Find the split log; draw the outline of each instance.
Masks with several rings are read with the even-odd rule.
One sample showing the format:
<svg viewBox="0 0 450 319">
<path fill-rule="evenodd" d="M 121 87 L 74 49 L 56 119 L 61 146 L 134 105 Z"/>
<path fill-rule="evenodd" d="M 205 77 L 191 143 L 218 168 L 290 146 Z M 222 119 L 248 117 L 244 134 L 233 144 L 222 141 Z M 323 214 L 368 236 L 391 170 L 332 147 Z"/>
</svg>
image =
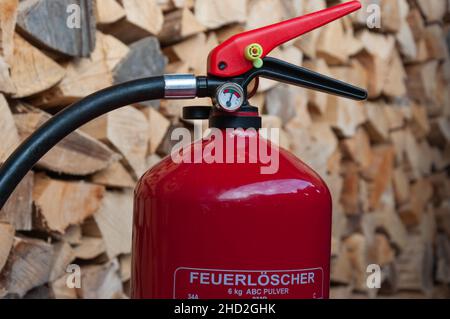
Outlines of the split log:
<svg viewBox="0 0 450 319">
<path fill-rule="evenodd" d="M 128 52 L 128 48 L 122 43 L 113 37 L 97 32 L 97 43 L 95 49 L 89 58 L 79 58 L 65 63 L 66 76 L 63 79 L 57 86 L 32 100 L 33 105 L 41 107 L 49 107 L 47 108 L 69 105 L 95 92 L 110 86 L 113 84 L 113 76 L 112 71 L 118 63 Z"/>
<path fill-rule="evenodd" d="M 75 131 L 63 140 L 39 161 L 38 166 L 56 173 L 80 176 L 84 176 L 92 174 L 107 168 L 110 164 L 120 159 L 120 156 L 105 145 L 86 134 L 80 131 Z M 21 137 L 23 140 L 29 136 L 52 117 L 46 113 L 35 109 L 28 113 L 19 114 L 13 115 Z"/>
<path fill-rule="evenodd" d="M 417 0 L 418 7 L 419 7 L 422 13 L 425 17 L 427 21 L 427 22 L 431 23 L 432 22 L 437 22 L 442 20 L 446 12 L 446 5 L 447 5 L 445 1 L 437 0 Z"/>
<path fill-rule="evenodd" d="M 0 134 L 2 137 L 2 142 L 0 148 L 0 163 L 4 162 L 19 144 L 20 140 L 19 134 L 14 122 L 14 119 L 9 107 L 8 103 L 5 98 L 1 93 L 0 95 Z"/>
<path fill-rule="evenodd" d="M 400 206 L 406 204 L 410 199 L 411 193 L 409 180 L 403 168 L 401 167 L 400 167 L 396 169 L 395 170 L 393 174 L 393 183 L 395 195 L 396 202 L 398 206 Z"/>
<path fill-rule="evenodd" d="M 388 236 L 382 233 L 376 233 L 375 238 L 374 247 L 376 247 L 374 252 L 374 259 L 375 263 L 383 267 L 387 266 L 391 264 L 395 261 L 395 250 L 393 249 Z"/>
<path fill-rule="evenodd" d="M 342 41 L 346 38 L 342 20 L 338 20 L 334 22 L 327 25 L 322 28 L 320 35 L 317 41 L 316 48 L 317 56 L 322 58 L 326 60 L 328 64 L 332 65 L 341 64 L 347 64 L 349 57 L 348 47 L 342 45 Z"/>
<path fill-rule="evenodd" d="M 88 266 L 82 267 L 82 287 L 78 291 L 79 297 L 85 299 L 117 299 L 122 298 L 123 294 L 122 282 L 119 275 L 119 265 L 117 259 L 103 265 L 95 266 Z"/>
<path fill-rule="evenodd" d="M 381 8 L 382 26 L 382 30 L 385 32 L 397 33 L 399 31 L 402 20 L 401 11 L 402 1 L 396 0 L 381 0 Z"/>
<path fill-rule="evenodd" d="M 441 204 L 436 211 L 436 221 L 438 225 L 438 231 L 444 233 L 448 236 L 450 236 L 450 203 L 448 202 L 443 202 Z"/>
<path fill-rule="evenodd" d="M 112 259 L 121 254 L 127 254 L 131 253 L 131 245 L 133 210 L 133 196 L 132 192 L 107 192 L 104 197 L 101 207 L 94 216 L 95 220 L 97 224 L 105 244 L 107 253 L 109 258 Z"/>
<path fill-rule="evenodd" d="M 386 84 L 385 82 L 389 72 L 389 61 L 391 60 L 395 45 L 395 41 L 394 37 L 390 35 L 388 36 L 378 34 L 364 30 L 357 35 L 358 39 L 363 43 L 364 51 L 357 55 L 357 58 L 371 76 L 368 76 L 368 82 L 366 86 L 368 88 L 369 98 L 375 98 L 380 96 Z"/>
<path fill-rule="evenodd" d="M 421 221 L 425 211 L 427 205 L 432 197 L 433 193 L 433 188 L 431 182 L 428 180 L 422 179 L 414 183 L 411 187 L 411 195 L 409 203 L 401 207 L 399 211 L 400 217 L 405 225 L 411 227 L 419 225 Z"/>
<path fill-rule="evenodd" d="M 58 299 L 76 299 L 78 298 L 76 289 L 74 288 L 69 288 L 67 284 L 67 283 L 70 279 L 70 274 L 65 274 L 60 278 L 50 283 L 49 288 L 51 290 L 52 296 L 53 298 Z"/>
<path fill-rule="evenodd" d="M 103 31 L 114 36 L 127 44 L 134 42 L 153 35 L 157 35 L 161 30 L 163 25 L 164 17 L 161 9 L 158 5 L 156 0 L 149 0 L 145 1 L 137 0 L 120 0 L 120 1 L 125 12 L 125 17 L 114 23 L 108 25 L 103 28 Z"/>
<path fill-rule="evenodd" d="M 402 129 L 405 125 L 405 117 L 404 110 L 405 108 L 403 106 L 394 104 L 390 105 L 391 104 L 386 104 L 383 109 L 384 111 L 385 117 L 388 124 L 389 131 L 392 131 Z"/>
<path fill-rule="evenodd" d="M 13 226 L 6 224 L 4 224 L 0 223 L 0 274 L 7 261 L 10 252 L 13 245 L 15 231 Z"/>
<path fill-rule="evenodd" d="M 308 58 L 316 58 L 317 54 L 316 53 L 316 49 L 319 38 L 322 31 L 322 27 L 317 29 L 304 35 L 299 39 L 294 42 L 296 46 L 302 50 Z M 317 11 L 325 9 L 327 6 L 325 0 L 318 0 L 314 1 L 309 1 L 303 2 L 304 8 L 304 13 L 307 14 Z"/>
<path fill-rule="evenodd" d="M 362 103 L 356 101 L 350 100 L 335 96 L 328 96 L 328 103 L 326 111 L 323 115 L 316 117 L 320 121 L 328 122 L 336 132 L 338 136 L 346 138 L 354 136 L 358 127 L 366 121 L 366 113 Z"/>
<path fill-rule="evenodd" d="M 359 186 L 360 182 L 359 175 L 359 169 L 357 164 L 353 162 L 348 162 L 343 164 L 343 178 L 343 188 L 341 196 L 341 203 L 347 216 L 360 214 L 362 212 L 362 208 L 360 205 L 360 197 L 359 193 L 360 191 Z"/>
<path fill-rule="evenodd" d="M 407 21 L 410 27 L 415 40 L 419 40 L 423 38 L 423 36 L 425 29 L 425 23 L 421 14 L 419 10 L 415 8 L 414 8 L 408 12 Z"/>
<path fill-rule="evenodd" d="M 195 3 L 195 16 L 200 23 L 209 29 L 214 29 L 229 24 L 238 22 L 240 23 L 245 22 L 247 15 L 247 1 L 237 0 L 229 0 L 225 2 L 220 0 L 197 0 Z"/>
<path fill-rule="evenodd" d="M 149 121 L 149 154 L 154 154 L 158 148 L 166 134 L 170 126 L 170 121 L 165 118 L 162 114 L 152 108 L 148 108 L 143 111 L 147 114 Z"/>
<path fill-rule="evenodd" d="M 438 62 L 434 60 L 424 64 L 414 65 L 408 66 L 406 69 L 408 77 L 407 78 L 407 84 L 408 92 L 409 96 L 418 102 L 424 105 L 428 105 L 429 111 L 430 116 L 436 103 L 436 89 L 437 87 L 436 82 Z"/>
<path fill-rule="evenodd" d="M 64 69 L 26 41 L 22 37 L 15 33 L 14 38 L 14 52 L 13 57 L 10 63 L 11 71 L 11 79 L 15 86 L 16 91 L 13 97 L 18 98 L 28 97 L 44 91 L 54 86 L 64 77 L 65 73 Z"/>
<path fill-rule="evenodd" d="M 93 215 L 100 207 L 101 200 L 104 194 L 104 189 L 103 187 L 82 182 L 66 182 L 51 179 L 41 175 L 37 175 L 33 193 L 33 197 L 38 214 L 36 222 L 38 228 L 60 233 L 64 233 L 68 226 L 79 224 L 88 217 Z"/>
<path fill-rule="evenodd" d="M 249 1 L 248 3 L 246 24 L 245 26 L 246 30 L 251 30 L 278 23 L 285 20 L 285 7 L 281 1 L 267 0 L 263 0 L 259 1 Z"/>
<path fill-rule="evenodd" d="M 128 53 L 114 69 L 114 83 L 118 84 L 147 77 L 160 76 L 164 74 L 164 70 L 167 64 L 167 58 L 162 54 L 159 42 L 156 37 L 147 37 L 131 45 Z M 149 103 L 149 105 L 159 105 L 159 101 L 154 101 Z"/>
<path fill-rule="evenodd" d="M 411 107 L 411 119 L 409 124 L 412 132 L 416 138 L 416 139 L 421 140 L 426 137 L 430 133 L 431 129 L 427 113 L 426 107 L 421 106 L 414 103 Z"/>
<path fill-rule="evenodd" d="M 17 23 L 20 33 L 36 45 L 44 49 L 64 55 L 74 57 L 86 57 L 94 50 L 95 44 L 95 18 L 93 5 L 93 1 L 81 0 L 25 0 L 20 2 Z"/>
<path fill-rule="evenodd" d="M 147 119 L 143 113 L 133 107 L 128 106 L 109 113 L 85 125 L 82 130 L 92 136 L 112 146 L 116 149 L 123 155 L 126 162 L 132 169 L 135 178 L 139 178 L 146 170 L 145 159 L 147 155 L 149 139 L 148 133 L 149 127 Z"/>
<path fill-rule="evenodd" d="M 429 141 L 434 145 L 440 148 L 443 148 L 450 143 L 450 122 L 447 118 L 441 117 L 439 118 L 433 119 L 430 124 L 431 128 L 429 136 Z"/>
<path fill-rule="evenodd" d="M 368 264 L 367 261 L 367 247 L 366 238 L 361 234 L 355 233 L 350 236 L 344 240 L 344 246 L 346 250 L 350 264 L 350 268 L 352 271 L 352 284 L 355 290 L 360 291 L 366 291 L 367 287 L 366 282 L 366 269 Z"/>
<path fill-rule="evenodd" d="M 436 273 L 437 271 L 436 277 L 437 281 L 444 284 L 450 284 L 450 238 L 445 234 L 441 233 L 437 235 L 436 245 L 437 249 L 436 259 L 437 257 L 437 268 Z"/>
<path fill-rule="evenodd" d="M 106 252 L 105 241 L 101 238 L 89 237 L 82 237 L 81 244 L 77 245 L 74 249 L 74 254 L 76 258 L 83 260 L 89 260 L 94 259 L 99 256 Z"/>
<path fill-rule="evenodd" d="M 396 39 L 399 46 L 400 53 L 404 56 L 406 61 L 414 60 L 417 58 L 418 50 L 414 35 L 410 25 L 407 20 L 403 20 L 399 31 L 396 35 Z"/>
<path fill-rule="evenodd" d="M 14 84 L 11 78 L 9 65 L 6 62 L 4 58 L 0 55 L 0 95 L 2 92 L 9 95 L 16 93 L 16 89 Z"/>
<path fill-rule="evenodd" d="M 430 181 L 432 184 L 434 188 L 433 201 L 437 206 L 441 206 L 449 197 L 450 199 L 450 181 L 447 176 L 446 172 L 442 172 L 440 173 L 436 173 L 431 176 L 430 177 Z"/>
<path fill-rule="evenodd" d="M 430 289 L 432 289 L 432 276 L 431 278 L 432 265 L 430 265 L 431 259 L 431 243 L 425 243 L 419 234 L 409 234 L 407 245 L 405 250 L 395 262 L 398 273 L 398 288 L 406 290 L 421 291 L 426 293 L 430 293 Z"/>
<path fill-rule="evenodd" d="M 158 4 L 162 9 L 165 12 L 172 11 L 178 9 L 187 8 L 192 9 L 194 6 L 194 0 L 158 0 Z"/>
<path fill-rule="evenodd" d="M 16 230 L 24 231 L 28 231 L 32 230 L 32 195 L 34 180 L 34 174 L 30 171 L 19 184 L 3 207 L 0 211 L 0 222 L 7 223 L 13 225 Z"/>
<path fill-rule="evenodd" d="M 72 245 L 76 245 L 81 244 L 82 232 L 80 225 L 72 225 L 67 228 L 63 236 L 62 235 L 62 240 Z"/>
<path fill-rule="evenodd" d="M 317 122 L 312 124 L 311 126 L 307 128 L 303 127 L 297 123 L 290 122 L 286 129 L 288 134 L 291 138 L 292 144 L 291 143 L 292 152 L 315 170 L 322 176 L 326 175 L 328 160 L 330 157 L 336 150 L 338 146 L 338 141 L 330 126 L 326 123 Z"/>
<path fill-rule="evenodd" d="M 361 87 L 365 87 L 367 82 L 368 76 L 369 76 L 365 68 L 361 64 L 358 60 L 353 58 L 350 61 L 348 66 L 331 66 L 330 68 L 331 76 L 335 78 L 353 85 Z M 318 72 L 323 73 L 320 69 Z M 327 75 L 327 73 L 324 74 Z"/>
<path fill-rule="evenodd" d="M 388 140 L 389 136 L 389 130 L 388 123 L 384 109 L 384 105 L 380 103 L 381 104 L 376 104 L 371 102 L 367 102 L 366 105 L 367 118 L 367 122 L 365 123 L 365 127 L 369 135 L 372 142 L 377 143 L 382 143 Z"/>
<path fill-rule="evenodd" d="M 272 89 L 267 92 L 266 97 L 266 110 L 268 115 L 277 116 L 282 120 L 282 126 L 288 122 L 297 115 L 297 106 L 301 103 L 299 103 L 302 98 L 303 89 L 287 85 L 279 85 Z"/>
<path fill-rule="evenodd" d="M 118 21 L 126 17 L 126 13 L 122 6 L 115 0 L 102 0 L 98 1 L 95 1 L 95 12 L 97 25 L 101 28 L 104 25 L 110 24 Z"/>
<path fill-rule="evenodd" d="M 188 65 L 190 70 L 196 74 L 206 74 L 207 65 L 205 62 L 210 51 L 218 45 L 218 41 L 214 33 L 211 33 L 208 37 L 204 33 L 200 33 L 184 41 L 174 45 L 164 50 L 164 52 L 169 58 L 171 62 L 178 61 L 183 61 Z"/>
<path fill-rule="evenodd" d="M 448 56 L 448 49 L 447 44 L 445 40 L 445 36 L 441 26 L 437 24 L 432 24 L 434 25 L 427 26 L 424 33 L 424 37 L 427 48 L 429 58 L 439 60 L 445 60 Z"/>
<path fill-rule="evenodd" d="M 126 282 L 130 280 L 132 278 L 131 277 L 132 255 L 130 254 L 126 255 L 122 255 L 120 258 L 120 273 L 122 281 L 122 282 Z"/>
<path fill-rule="evenodd" d="M 51 270 L 53 258 L 53 249 L 52 245 L 40 240 L 20 238 L 16 238 L 9 258 L 0 276 L 0 291 L 2 287 L 10 295 L 21 297 L 25 296 L 26 293 L 33 288 L 38 287 L 48 282 Z"/>
<path fill-rule="evenodd" d="M 54 252 L 51 272 L 48 280 L 52 282 L 65 275 L 66 273 L 67 267 L 75 258 L 75 254 L 72 248 L 69 243 L 63 241 L 53 245 L 53 250 Z"/>
<path fill-rule="evenodd" d="M 162 158 L 155 154 L 148 156 L 146 161 L 148 169 L 150 170 L 151 169 L 155 166 L 161 162 Z"/>
<path fill-rule="evenodd" d="M 369 136 L 366 131 L 363 127 L 359 127 L 356 131 L 355 135 L 351 138 L 345 139 L 341 141 L 341 146 L 345 155 L 349 158 L 354 161 L 364 170 L 368 168 L 372 162 L 372 153 Z"/>
<path fill-rule="evenodd" d="M 364 218 L 369 217 L 375 220 L 376 229 L 380 231 L 385 232 L 388 236 L 390 241 L 399 252 L 404 251 L 408 242 L 408 234 L 407 230 L 405 226 L 402 222 L 396 211 L 392 209 L 388 208 L 383 208 L 372 213 L 364 215 Z"/>
<path fill-rule="evenodd" d="M 6 62 L 11 62 L 13 57 L 14 49 L 14 43 L 13 38 L 17 19 L 19 0 L 5 0 L 0 3 L 0 55 L 4 57 Z"/>
<path fill-rule="evenodd" d="M 410 180 L 415 180 L 419 179 L 426 173 L 422 169 L 423 165 L 422 164 L 423 159 L 421 151 L 419 144 L 410 130 L 406 130 L 404 135 L 402 143 L 404 143 L 402 147 L 403 147 L 404 151 L 404 156 L 406 167 L 405 167 L 408 174 Z"/>
<path fill-rule="evenodd" d="M 385 83 L 383 87 L 383 94 L 389 98 L 393 99 L 398 98 L 405 96 L 407 92 L 406 85 L 406 78 L 407 76 L 400 56 L 396 49 L 394 50 L 391 58 L 389 64 L 389 69 L 386 75 Z"/>
<path fill-rule="evenodd" d="M 363 171 L 363 176 L 372 182 L 369 185 L 369 208 L 371 211 L 378 208 L 381 197 L 391 182 L 392 178 L 394 162 L 394 148 L 390 145 L 380 145 L 372 148 L 372 162 L 369 168 Z"/>
<path fill-rule="evenodd" d="M 164 23 L 161 32 L 157 35 L 160 42 L 166 45 L 172 44 L 180 41 L 188 37 L 204 31 L 205 31 L 205 27 L 201 24 L 197 20 L 193 13 L 188 8 L 184 8 L 169 13 L 165 15 L 164 19 Z"/>
<path fill-rule="evenodd" d="M 105 169 L 95 174 L 92 178 L 93 183 L 102 185 L 106 187 L 115 188 L 134 188 L 136 184 L 135 178 L 132 176 L 121 162 L 115 162 Z"/>
<path fill-rule="evenodd" d="M 325 93 L 320 92 L 313 90 L 308 90 L 308 104 L 312 109 L 315 112 L 319 114 L 324 114 L 327 108 L 329 95 Z M 304 63 L 304 66 L 309 69 L 327 76 L 332 76 L 331 71 L 328 66 L 324 59 L 319 59 L 315 60 L 312 60 Z M 272 103 L 268 103 L 269 106 Z M 344 79 L 341 80 L 344 81 Z"/>
</svg>

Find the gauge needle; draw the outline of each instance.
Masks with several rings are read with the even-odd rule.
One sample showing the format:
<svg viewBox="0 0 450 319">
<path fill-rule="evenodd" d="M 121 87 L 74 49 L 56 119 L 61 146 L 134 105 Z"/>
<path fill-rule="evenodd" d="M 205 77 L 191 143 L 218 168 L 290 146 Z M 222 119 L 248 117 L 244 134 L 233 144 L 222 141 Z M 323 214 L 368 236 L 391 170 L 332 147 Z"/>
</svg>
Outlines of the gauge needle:
<svg viewBox="0 0 450 319">
<path fill-rule="evenodd" d="M 227 101 L 227 106 L 230 107 L 231 106 L 231 102 L 232 100 L 233 94 L 230 94 L 230 98 L 228 102 Z"/>
</svg>

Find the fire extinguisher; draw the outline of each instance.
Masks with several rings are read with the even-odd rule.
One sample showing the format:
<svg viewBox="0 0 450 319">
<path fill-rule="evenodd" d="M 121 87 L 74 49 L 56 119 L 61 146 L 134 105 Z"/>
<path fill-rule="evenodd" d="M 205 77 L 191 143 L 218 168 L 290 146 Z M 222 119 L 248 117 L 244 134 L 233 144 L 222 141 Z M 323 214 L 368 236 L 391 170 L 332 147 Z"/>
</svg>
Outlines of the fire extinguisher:
<svg viewBox="0 0 450 319">
<path fill-rule="evenodd" d="M 261 121 L 257 107 L 251 106 L 248 100 L 255 90 L 249 93 L 250 84 L 261 77 L 357 100 L 367 99 L 367 91 L 294 65 L 267 56 L 273 49 L 282 44 L 361 8 L 359 1 L 351 1 L 315 13 L 233 36 L 213 50 L 208 57 L 208 76 L 180 75 L 169 75 L 138 80 L 112 87 L 94 94 L 67 108 L 52 118 L 24 142 L 0 168 L 0 208 L 4 205 L 13 191 L 29 170 L 53 147 L 66 136 L 91 120 L 120 107 L 152 99 L 189 99 L 197 97 L 211 97 L 214 107 L 188 107 L 183 110 L 184 119 L 209 120 L 210 126 L 217 134 L 193 143 L 164 159 L 141 178 L 136 189 L 133 233 L 132 298 L 218 299 L 329 298 L 331 229 L 332 204 L 329 190 L 322 180 L 313 170 L 287 151 L 279 148 L 260 135 Z M 252 153 L 266 148 L 277 161 L 276 169 L 263 172 L 268 163 Z M 228 161 L 222 160 L 217 156 L 220 148 L 225 150 Z M 204 160 L 192 160 L 198 150 Z M 250 161 L 239 161 L 246 156 Z"/>
</svg>

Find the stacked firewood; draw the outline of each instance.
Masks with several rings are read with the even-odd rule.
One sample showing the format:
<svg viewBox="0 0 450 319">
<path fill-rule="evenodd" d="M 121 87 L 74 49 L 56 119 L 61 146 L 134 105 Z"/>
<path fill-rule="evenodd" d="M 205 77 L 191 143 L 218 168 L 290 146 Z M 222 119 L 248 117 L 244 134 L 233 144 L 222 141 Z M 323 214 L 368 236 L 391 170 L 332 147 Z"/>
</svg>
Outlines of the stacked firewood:
<svg viewBox="0 0 450 319">
<path fill-rule="evenodd" d="M 261 110 L 265 127 L 281 128 L 280 144 L 291 151 L 322 175 L 333 194 L 332 297 L 447 297 L 450 278 L 450 184 L 448 176 L 450 161 L 450 32 L 450 0 L 365 0 L 363 10 L 293 41 L 274 51 L 273 56 L 368 89 L 368 102 L 356 102 L 261 79 L 259 93 L 250 101 Z M 234 34 L 322 9 L 340 1 L 307 0 L 0 0 L 0 162 L 4 161 L 17 145 L 61 109 L 102 88 L 134 79 L 168 73 L 206 74 L 207 52 Z M 180 119 L 181 107 L 188 105 L 212 105 L 209 99 L 193 101 L 158 101 L 129 106 L 99 118 L 71 135 L 45 156 L 20 185 L 0 214 L 0 298 L 126 298 L 129 293 L 133 189 L 139 177 L 171 152 L 170 133 L 174 128 L 193 125 Z M 372 263 L 381 268 L 381 287 L 369 289 L 367 283 Z M 81 288 L 75 289 L 66 283 L 74 271 L 71 265 L 81 266 Z"/>
</svg>

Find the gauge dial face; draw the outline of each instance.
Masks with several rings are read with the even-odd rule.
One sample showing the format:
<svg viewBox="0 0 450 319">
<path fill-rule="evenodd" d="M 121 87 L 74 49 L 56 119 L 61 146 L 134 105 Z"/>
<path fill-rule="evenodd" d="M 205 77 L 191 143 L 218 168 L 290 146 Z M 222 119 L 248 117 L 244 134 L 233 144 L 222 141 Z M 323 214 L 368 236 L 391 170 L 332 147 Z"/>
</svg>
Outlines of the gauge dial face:
<svg viewBox="0 0 450 319">
<path fill-rule="evenodd" d="M 220 107 L 226 111 L 233 112 L 239 109 L 243 104 L 244 100 L 244 96 L 242 88 L 240 86 L 233 83 L 229 83 L 231 84 L 226 84 L 221 87 L 218 92 L 217 97 L 217 101 Z"/>
</svg>

